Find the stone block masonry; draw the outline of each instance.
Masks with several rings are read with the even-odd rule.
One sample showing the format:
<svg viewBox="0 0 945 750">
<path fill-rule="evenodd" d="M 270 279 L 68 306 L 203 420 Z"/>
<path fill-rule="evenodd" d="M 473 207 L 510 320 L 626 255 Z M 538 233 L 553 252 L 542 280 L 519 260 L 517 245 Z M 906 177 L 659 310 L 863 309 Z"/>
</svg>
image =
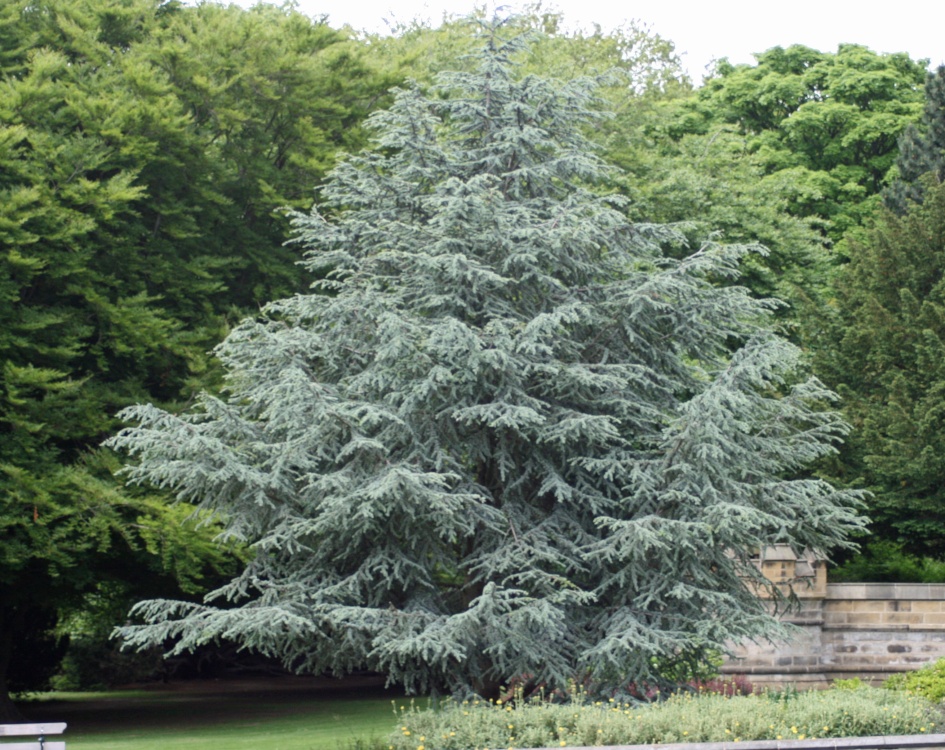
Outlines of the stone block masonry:
<svg viewBox="0 0 945 750">
<path fill-rule="evenodd" d="M 775 687 L 791 684 L 801 688 L 826 687 L 832 680 L 858 677 L 872 683 L 878 683 L 895 673 L 912 670 L 945 656 L 945 584 L 828 583 L 822 563 L 811 564 L 805 559 L 803 568 L 792 566 L 787 552 L 781 550 L 758 561 L 764 574 L 780 586 L 790 587 L 798 598 L 799 606 L 781 617 L 792 626 L 794 637 L 782 643 L 750 643 L 734 647 L 721 668 L 724 675 L 744 674 L 754 685 Z"/>
</svg>

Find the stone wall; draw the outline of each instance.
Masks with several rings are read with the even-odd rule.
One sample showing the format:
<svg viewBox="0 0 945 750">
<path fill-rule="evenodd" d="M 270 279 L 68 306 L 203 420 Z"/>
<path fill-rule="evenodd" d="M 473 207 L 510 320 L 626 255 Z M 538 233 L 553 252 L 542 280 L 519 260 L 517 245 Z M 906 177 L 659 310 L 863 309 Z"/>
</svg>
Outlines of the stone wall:
<svg viewBox="0 0 945 750">
<path fill-rule="evenodd" d="M 945 584 L 857 584 L 827 583 L 826 576 L 812 566 L 809 575 L 796 576 L 797 570 L 781 559 L 787 556 L 783 551 L 759 562 L 765 575 L 781 586 L 790 587 L 798 598 L 798 607 L 781 617 L 795 633 L 791 639 L 781 643 L 750 643 L 735 648 L 722 667 L 723 674 L 744 674 L 757 686 L 796 685 L 801 688 L 826 686 L 831 680 L 857 677 L 876 683 L 895 673 L 910 670 L 945 656 Z"/>
<path fill-rule="evenodd" d="M 945 584 L 828 584 L 823 604 L 822 660 L 831 678 L 870 677 L 875 680 L 883 679 L 891 674 L 912 669 L 945 656 Z"/>
</svg>

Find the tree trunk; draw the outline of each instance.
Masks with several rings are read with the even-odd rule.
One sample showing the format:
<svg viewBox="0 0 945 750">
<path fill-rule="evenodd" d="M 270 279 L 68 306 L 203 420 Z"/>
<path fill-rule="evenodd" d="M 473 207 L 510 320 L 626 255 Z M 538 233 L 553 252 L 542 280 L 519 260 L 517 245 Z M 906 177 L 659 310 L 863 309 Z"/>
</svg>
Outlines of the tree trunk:
<svg viewBox="0 0 945 750">
<path fill-rule="evenodd" d="M 0 689 L 0 724 L 23 723 L 26 719 L 16 706 L 4 685 Z"/>
<path fill-rule="evenodd" d="M 7 678 L 9 667 L 12 659 L 13 637 L 10 629 L 0 627 L 0 724 L 25 722 L 25 718 L 15 705 L 9 693 Z"/>
<path fill-rule="evenodd" d="M 480 697 L 486 700 L 494 700 L 501 697 L 503 693 L 503 688 L 508 687 L 497 680 L 489 678 L 483 677 L 474 680 L 472 686 L 475 693 Z"/>
</svg>

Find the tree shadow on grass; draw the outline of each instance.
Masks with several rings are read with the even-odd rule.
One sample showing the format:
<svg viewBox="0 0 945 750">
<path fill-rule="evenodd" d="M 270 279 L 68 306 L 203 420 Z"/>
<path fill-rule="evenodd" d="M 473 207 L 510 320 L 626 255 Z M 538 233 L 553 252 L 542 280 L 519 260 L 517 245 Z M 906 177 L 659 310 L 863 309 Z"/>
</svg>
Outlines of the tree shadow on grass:
<svg viewBox="0 0 945 750">
<path fill-rule="evenodd" d="M 320 677 L 290 677 L 187 681 L 100 693 L 48 694 L 18 702 L 19 709 L 30 722 L 63 721 L 68 722 L 70 735 L 131 732 L 166 729 L 211 729 L 224 724 L 231 728 L 249 727 L 276 720 L 294 719 L 299 722 L 352 723 L 390 711 L 390 700 L 404 699 L 402 690 L 383 688 L 383 678 L 363 677 L 340 680 Z M 390 723 L 396 722 L 391 712 Z"/>
</svg>

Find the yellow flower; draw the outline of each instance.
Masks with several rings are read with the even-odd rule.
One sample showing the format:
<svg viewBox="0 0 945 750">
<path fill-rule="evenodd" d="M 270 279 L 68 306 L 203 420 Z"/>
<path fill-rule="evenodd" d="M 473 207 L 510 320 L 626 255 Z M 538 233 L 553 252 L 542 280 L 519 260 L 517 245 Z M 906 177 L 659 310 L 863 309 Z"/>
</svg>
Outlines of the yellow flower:
<svg viewBox="0 0 945 750">
<path fill-rule="evenodd" d="M 795 735 L 798 731 L 796 726 L 792 726 L 791 729 L 792 733 L 795 733 Z"/>
<path fill-rule="evenodd" d="M 826 732 L 829 731 L 829 727 L 828 726 L 824 726 L 822 730 Z"/>
</svg>

